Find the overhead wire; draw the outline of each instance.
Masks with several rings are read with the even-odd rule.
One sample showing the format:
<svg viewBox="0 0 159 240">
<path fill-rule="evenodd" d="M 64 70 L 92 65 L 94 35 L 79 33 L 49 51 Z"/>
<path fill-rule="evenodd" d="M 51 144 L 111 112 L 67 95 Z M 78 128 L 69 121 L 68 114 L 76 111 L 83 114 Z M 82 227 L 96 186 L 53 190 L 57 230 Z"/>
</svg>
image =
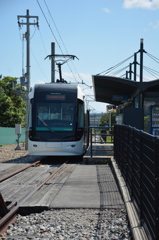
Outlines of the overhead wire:
<svg viewBox="0 0 159 240">
<path fill-rule="evenodd" d="M 31 48 L 31 52 L 39 68 L 43 75 L 46 79 L 48 81 L 49 81 L 47 77 L 42 69 L 35 56 Z"/>
<path fill-rule="evenodd" d="M 46 50 L 46 49 L 42 35 L 40 30 L 39 28 L 39 33 L 42 43 L 43 47 L 45 51 L 45 54 L 48 55 L 47 51 Z"/>
<path fill-rule="evenodd" d="M 44 1 L 45 5 L 50 16 L 53 23 L 58 34 L 60 39 L 67 54 L 68 54 L 68 51 L 64 42 L 60 33 L 53 17 L 45 0 Z M 45 15 L 44 11 L 43 11 L 41 6 L 38 0 L 37 1 L 39 6 L 44 16 L 46 21 L 50 28 L 52 33 L 53 33 L 53 30 L 52 30 L 50 25 Z M 71 61 L 72 66 L 73 66 L 76 73 L 80 80 L 83 81 L 75 66 L 73 62 Z M 73 76 L 75 81 L 79 83 L 77 80 L 75 75 L 70 67 L 69 63 L 66 64 L 68 65 L 70 72 L 71 72 Z M 55 34 L 52 35 L 55 37 L 56 42 L 58 45 L 63 55 L 63 53 L 62 48 L 61 48 L 59 43 L 58 42 L 57 37 L 56 39 Z"/>
<path fill-rule="evenodd" d="M 64 42 L 59 31 L 55 22 L 49 9 L 45 0 L 44 1 L 45 5 L 50 15 L 52 20 L 57 32 L 62 43 L 64 47 L 67 54 L 68 54 L 68 51 Z M 73 62 L 70 63 L 73 65 L 73 66 L 80 80 L 83 81 L 76 68 Z M 76 78 L 73 73 L 72 73 L 75 78 L 76 80 Z M 71 68 L 70 71 L 72 72 Z M 68 65 L 69 67 L 69 64 Z"/>
<path fill-rule="evenodd" d="M 51 32 L 58 46 L 62 53 L 63 55 L 63 52 L 61 48 L 55 35 L 51 27 L 51 26 L 48 21 L 42 8 L 38 0 L 37 1 L 37 2 L 42 13 L 46 21 L 48 26 L 49 26 Z"/>
<path fill-rule="evenodd" d="M 25 34 L 20 33 L 21 29 L 21 27 L 19 28 L 20 38 L 22 42 L 22 76 L 26 75 L 25 74 L 24 65 L 24 60 L 25 56 L 24 51 L 24 42 Z M 32 48 L 31 50 L 32 56 L 33 56 L 39 68 L 44 76 L 47 80 L 48 82 L 48 79 L 44 72 L 43 71 L 36 58 L 34 54 Z M 31 40 L 34 36 L 36 31 L 36 27 L 31 37 L 30 38 Z M 46 49 L 44 45 L 43 45 L 45 50 L 46 52 Z M 40 33 L 40 35 L 42 40 L 42 37 Z M 40 30 L 38 31 L 40 32 Z"/>
<path fill-rule="evenodd" d="M 30 36 L 30 41 L 34 36 L 36 31 L 36 27 L 31 37 Z"/>
<path fill-rule="evenodd" d="M 44 1 L 45 5 L 48 11 L 54 25 L 56 30 L 63 45 L 65 49 L 66 53 L 68 53 L 67 49 L 63 40 L 59 31 L 55 22 L 51 13 L 45 0 Z"/>
<path fill-rule="evenodd" d="M 55 35 L 52 29 L 50 23 L 49 25 L 49 21 L 48 21 L 46 16 L 38 0 L 37 1 L 37 2 L 39 6 L 46 21 L 51 31 L 51 33 L 52 33 L 59 48 L 62 54 L 64 55 L 64 53 L 58 41 L 58 40 Z M 52 20 L 57 32 L 64 47 L 66 52 L 68 53 L 68 52 L 65 45 L 63 40 L 61 36 L 54 20 L 51 13 L 45 0 L 44 1 L 45 5 L 51 18 L 51 20 Z M 76 76 L 74 74 L 67 61 L 67 64 L 69 68 L 70 71 L 74 77 L 74 80 L 77 82 Z"/>
<path fill-rule="evenodd" d="M 52 20 L 57 32 L 62 43 L 64 47 L 67 54 L 68 54 L 68 51 L 64 42 L 59 31 L 55 22 L 49 9 L 45 0 L 44 1 L 45 5 L 50 15 Z M 77 70 L 73 62 L 71 62 L 80 80 L 82 80 L 82 79 Z"/>
</svg>

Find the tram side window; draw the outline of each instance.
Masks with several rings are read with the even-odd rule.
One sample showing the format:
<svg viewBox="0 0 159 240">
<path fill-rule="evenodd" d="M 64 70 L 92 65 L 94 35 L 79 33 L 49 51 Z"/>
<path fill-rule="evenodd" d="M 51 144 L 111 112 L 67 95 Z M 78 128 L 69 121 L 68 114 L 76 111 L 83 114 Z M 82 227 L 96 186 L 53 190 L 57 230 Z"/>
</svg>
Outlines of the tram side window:
<svg viewBox="0 0 159 240">
<path fill-rule="evenodd" d="M 81 101 L 79 101 L 78 106 L 78 128 L 84 128 L 84 103 Z"/>
</svg>

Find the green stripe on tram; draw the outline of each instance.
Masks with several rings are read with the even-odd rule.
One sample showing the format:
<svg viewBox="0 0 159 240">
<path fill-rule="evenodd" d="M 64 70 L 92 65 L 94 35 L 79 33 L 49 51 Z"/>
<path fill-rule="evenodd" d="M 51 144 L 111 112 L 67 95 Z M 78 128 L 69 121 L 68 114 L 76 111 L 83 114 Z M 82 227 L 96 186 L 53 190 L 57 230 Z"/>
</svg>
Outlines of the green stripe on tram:
<svg viewBox="0 0 159 240">
<path fill-rule="evenodd" d="M 51 131 L 49 130 L 58 131 L 71 131 L 74 129 L 72 128 L 68 128 L 64 127 L 56 128 L 58 127 L 48 129 L 47 127 L 36 127 L 36 130 L 39 131 Z"/>
</svg>

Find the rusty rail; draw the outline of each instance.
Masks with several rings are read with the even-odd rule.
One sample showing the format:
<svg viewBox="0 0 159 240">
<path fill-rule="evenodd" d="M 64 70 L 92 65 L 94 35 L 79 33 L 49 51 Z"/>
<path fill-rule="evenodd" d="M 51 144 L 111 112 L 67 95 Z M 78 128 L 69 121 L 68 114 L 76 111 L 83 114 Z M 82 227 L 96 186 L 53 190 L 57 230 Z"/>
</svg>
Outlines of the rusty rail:
<svg viewBox="0 0 159 240">
<path fill-rule="evenodd" d="M 29 198 L 43 186 L 49 179 L 53 177 L 59 172 L 66 166 L 66 163 L 65 163 L 59 167 L 59 168 L 49 174 L 51 175 L 49 176 L 43 181 L 39 184 L 38 184 L 36 188 L 33 189 L 30 193 L 23 197 L 19 200 L 19 203 L 15 202 L 13 202 L 8 206 L 6 206 L 5 202 L 1 194 L 0 195 L 0 209 L 3 209 L 3 211 L 1 215 L 0 224 L 0 233 L 4 233 L 7 228 L 7 227 L 15 217 L 19 209 L 19 205 L 24 201 L 25 201 Z M 28 167 L 23 170 L 21 171 L 23 171 L 28 168 Z M 32 164 L 35 165 L 35 164 L 36 163 Z M 16 175 L 18 173 L 17 171 Z"/>
<path fill-rule="evenodd" d="M 37 162 L 31 164 L 26 167 L 20 169 L 10 174 L 5 175 L 4 177 L 0 178 L 0 183 L 15 175 L 31 167 L 40 165 L 41 163 L 40 159 L 39 161 L 35 161 Z"/>
</svg>

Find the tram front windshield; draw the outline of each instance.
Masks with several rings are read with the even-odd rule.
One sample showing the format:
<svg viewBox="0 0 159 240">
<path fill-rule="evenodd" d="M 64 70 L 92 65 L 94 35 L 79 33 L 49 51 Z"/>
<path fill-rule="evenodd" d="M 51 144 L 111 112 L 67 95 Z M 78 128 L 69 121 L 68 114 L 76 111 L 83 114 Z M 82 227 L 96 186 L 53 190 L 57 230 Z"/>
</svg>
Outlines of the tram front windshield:
<svg viewBox="0 0 159 240">
<path fill-rule="evenodd" d="M 36 130 L 39 131 L 47 131 L 51 130 L 56 131 L 73 131 L 74 125 L 74 103 L 60 103 L 47 102 L 43 103 L 37 103 L 36 109 L 37 111 L 36 116 L 37 114 L 36 125 Z"/>
<path fill-rule="evenodd" d="M 31 109 L 30 120 L 29 129 L 30 127 L 29 134 L 29 139 L 32 141 L 44 141 L 42 142 L 51 141 L 55 142 L 66 141 L 75 141 L 80 139 L 83 131 L 83 126 L 78 126 L 77 122 L 79 115 L 82 116 L 79 112 L 78 108 L 82 105 L 77 100 L 77 92 L 70 92 L 66 93 L 60 92 L 56 93 L 47 93 L 43 92 L 41 93 L 35 92 L 35 95 L 31 102 Z"/>
</svg>

